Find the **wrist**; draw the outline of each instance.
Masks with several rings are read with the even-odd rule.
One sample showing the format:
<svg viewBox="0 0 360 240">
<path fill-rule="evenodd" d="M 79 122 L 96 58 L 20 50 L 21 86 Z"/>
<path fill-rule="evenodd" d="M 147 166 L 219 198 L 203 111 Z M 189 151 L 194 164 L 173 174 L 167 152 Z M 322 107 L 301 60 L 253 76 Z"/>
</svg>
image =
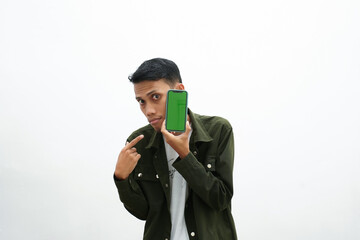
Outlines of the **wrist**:
<svg viewBox="0 0 360 240">
<path fill-rule="evenodd" d="M 190 152 L 190 150 L 186 151 L 185 151 L 182 153 L 180 154 L 179 152 L 179 157 L 182 159 L 186 157 Z"/>
<path fill-rule="evenodd" d="M 128 177 L 125 177 L 118 172 L 116 170 L 114 173 L 115 178 L 119 180 L 124 180 Z"/>
</svg>

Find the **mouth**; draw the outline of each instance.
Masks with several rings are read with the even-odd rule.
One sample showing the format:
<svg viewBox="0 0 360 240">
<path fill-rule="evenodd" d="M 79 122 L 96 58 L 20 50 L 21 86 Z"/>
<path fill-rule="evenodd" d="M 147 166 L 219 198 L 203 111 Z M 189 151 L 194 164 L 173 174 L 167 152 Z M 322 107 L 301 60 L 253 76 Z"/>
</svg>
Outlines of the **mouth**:
<svg viewBox="0 0 360 240">
<path fill-rule="evenodd" d="M 155 125 L 160 122 L 161 118 L 162 117 L 158 118 L 154 118 L 150 120 L 149 119 L 149 123 L 152 125 Z"/>
</svg>

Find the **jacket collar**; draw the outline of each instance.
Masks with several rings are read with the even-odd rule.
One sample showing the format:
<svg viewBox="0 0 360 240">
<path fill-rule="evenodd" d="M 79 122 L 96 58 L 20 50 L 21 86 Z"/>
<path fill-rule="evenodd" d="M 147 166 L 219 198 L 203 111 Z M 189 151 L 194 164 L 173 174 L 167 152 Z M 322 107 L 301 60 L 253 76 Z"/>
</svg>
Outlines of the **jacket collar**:
<svg viewBox="0 0 360 240">
<path fill-rule="evenodd" d="M 161 132 L 158 132 L 153 129 L 153 134 L 151 136 L 150 140 L 148 144 L 145 148 L 148 149 L 153 147 L 154 148 L 159 148 L 159 142 L 161 142 L 157 139 L 160 139 L 162 135 Z"/>
<path fill-rule="evenodd" d="M 213 140 L 209 134 L 205 127 L 200 119 L 200 116 L 194 113 L 189 109 L 188 108 L 189 117 L 190 115 L 191 124 L 193 131 L 192 135 L 191 137 L 194 143 L 203 142 L 210 142 Z"/>
<path fill-rule="evenodd" d="M 199 115 L 198 115 L 194 113 L 189 109 L 188 108 L 188 113 L 190 118 L 191 124 L 191 126 L 193 130 L 190 141 L 190 144 L 195 143 L 195 144 L 199 142 L 210 142 L 213 140 L 209 134 L 208 133 L 200 119 Z M 159 143 L 161 143 L 162 137 L 162 136 L 161 132 L 156 132 L 154 129 L 149 142 L 146 148 L 159 148 Z"/>
</svg>

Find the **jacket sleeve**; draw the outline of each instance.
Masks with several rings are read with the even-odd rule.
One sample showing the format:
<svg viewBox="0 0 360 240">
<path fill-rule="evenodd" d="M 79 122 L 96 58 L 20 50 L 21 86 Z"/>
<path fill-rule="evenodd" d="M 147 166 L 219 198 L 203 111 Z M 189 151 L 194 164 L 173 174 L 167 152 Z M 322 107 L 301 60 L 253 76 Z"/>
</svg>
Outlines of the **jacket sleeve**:
<svg viewBox="0 0 360 240">
<path fill-rule="evenodd" d="M 205 166 L 200 162 L 197 159 L 191 151 L 185 158 L 181 159 L 179 158 L 173 165 L 186 180 L 192 190 L 208 205 L 212 208 L 220 211 L 226 209 L 230 204 L 233 193 L 233 174 L 234 152 L 234 140 L 232 128 L 231 127 L 224 129 L 218 143 L 218 156 L 214 159 L 205 159 Z M 213 170 L 205 169 L 207 168 L 214 168 Z M 211 166 L 210 162 L 215 165 L 216 166 Z"/>
<path fill-rule="evenodd" d="M 130 174 L 130 175 L 127 179 L 123 180 L 117 179 L 114 174 L 114 177 L 115 185 L 116 185 L 121 202 L 122 202 L 127 210 L 133 215 L 138 218 L 142 220 L 146 220 L 148 213 L 148 204 L 144 195 L 140 187 L 136 182 L 133 177 L 133 174 Z"/>
<path fill-rule="evenodd" d="M 113 175 L 114 181 L 118 191 L 119 197 L 125 208 L 133 215 L 139 219 L 146 220 L 148 213 L 149 208 L 148 203 L 145 197 L 141 188 L 134 178 L 134 170 L 128 177 L 127 179 L 123 180 L 116 178 L 115 174 Z M 134 134 L 127 139 L 127 142 L 130 142 L 134 137 L 133 135 L 138 136 Z"/>
</svg>

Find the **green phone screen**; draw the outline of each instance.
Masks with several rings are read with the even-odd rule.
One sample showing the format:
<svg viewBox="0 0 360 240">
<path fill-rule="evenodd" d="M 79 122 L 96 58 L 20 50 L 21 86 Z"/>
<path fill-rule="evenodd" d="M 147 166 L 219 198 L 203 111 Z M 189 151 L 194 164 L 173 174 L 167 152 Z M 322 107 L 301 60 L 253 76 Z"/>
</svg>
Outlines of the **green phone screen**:
<svg viewBox="0 0 360 240">
<path fill-rule="evenodd" d="M 181 132 L 185 132 L 186 127 L 187 113 L 187 92 L 183 90 L 169 90 L 167 94 L 166 115 L 166 129 L 169 131 Z"/>
</svg>

